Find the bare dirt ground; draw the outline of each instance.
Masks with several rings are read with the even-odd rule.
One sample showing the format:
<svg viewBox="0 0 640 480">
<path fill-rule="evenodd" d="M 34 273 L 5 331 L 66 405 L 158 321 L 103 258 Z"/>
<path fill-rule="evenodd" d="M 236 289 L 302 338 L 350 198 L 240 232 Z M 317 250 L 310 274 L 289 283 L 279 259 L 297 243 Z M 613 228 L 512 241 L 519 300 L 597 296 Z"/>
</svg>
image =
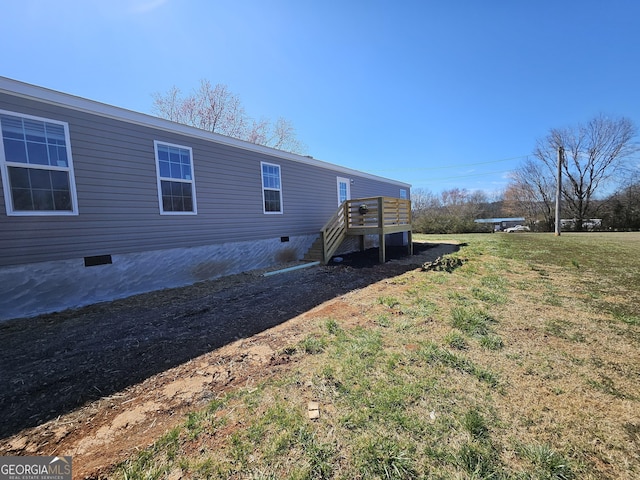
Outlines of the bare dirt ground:
<svg viewBox="0 0 640 480">
<path fill-rule="evenodd" d="M 391 260 L 382 265 L 377 263 L 377 249 L 344 257 L 341 263 L 313 267 L 265 277 L 258 271 L 200 283 L 193 286 L 150 293 L 80 309 L 0 324 L 0 386 L 0 455 L 73 455 L 74 478 L 101 478 L 116 464 L 137 450 L 148 446 L 168 430 L 184 421 L 186 414 L 232 388 L 261 380 L 278 372 L 286 363 L 278 352 L 304 338 L 306 326 L 316 318 L 358 310 L 346 294 L 361 288 L 359 298 L 378 294 L 367 287 L 419 267 L 457 249 L 455 245 L 415 244 L 415 255 L 410 257 L 389 248 L 387 255 Z"/>
</svg>

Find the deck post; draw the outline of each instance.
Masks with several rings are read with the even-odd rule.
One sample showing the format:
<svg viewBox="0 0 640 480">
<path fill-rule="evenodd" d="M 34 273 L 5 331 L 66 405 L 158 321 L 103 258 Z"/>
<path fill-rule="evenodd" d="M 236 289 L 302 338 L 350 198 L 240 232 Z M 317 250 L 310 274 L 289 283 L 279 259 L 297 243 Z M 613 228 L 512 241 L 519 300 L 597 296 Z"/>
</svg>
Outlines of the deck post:
<svg viewBox="0 0 640 480">
<path fill-rule="evenodd" d="M 381 263 L 385 263 L 386 259 L 386 246 L 385 235 L 386 234 L 382 233 L 379 236 L 379 262 Z"/>
<path fill-rule="evenodd" d="M 380 263 L 385 263 L 386 259 L 386 246 L 384 230 L 384 200 L 382 196 L 377 199 L 378 205 L 378 225 L 377 225 L 379 233 L 379 259 Z"/>
<path fill-rule="evenodd" d="M 407 232 L 408 244 L 408 251 L 409 255 L 413 255 L 414 253 L 412 237 L 412 212 L 410 200 L 407 204 L 407 211 L 408 223 L 410 228 Z"/>
</svg>

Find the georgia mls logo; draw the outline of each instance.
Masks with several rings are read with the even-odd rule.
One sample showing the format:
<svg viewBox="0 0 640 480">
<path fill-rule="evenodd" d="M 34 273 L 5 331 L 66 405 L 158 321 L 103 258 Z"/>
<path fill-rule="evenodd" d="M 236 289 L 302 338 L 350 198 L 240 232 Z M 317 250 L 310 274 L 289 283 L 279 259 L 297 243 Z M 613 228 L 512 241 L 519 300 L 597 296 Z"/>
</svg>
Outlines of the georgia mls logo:
<svg viewBox="0 0 640 480">
<path fill-rule="evenodd" d="M 24 457 L 0 457 L 0 480 L 71 480 L 72 476 L 72 460 L 71 456 L 54 457 L 52 456 L 26 456 Z"/>
</svg>

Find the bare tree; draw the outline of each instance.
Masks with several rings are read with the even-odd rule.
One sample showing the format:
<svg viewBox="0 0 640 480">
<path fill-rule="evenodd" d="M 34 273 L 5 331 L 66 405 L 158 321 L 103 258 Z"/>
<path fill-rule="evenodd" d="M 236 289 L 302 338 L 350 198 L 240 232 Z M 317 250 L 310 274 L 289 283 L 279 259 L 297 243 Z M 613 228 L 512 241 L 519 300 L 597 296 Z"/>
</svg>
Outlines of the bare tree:
<svg viewBox="0 0 640 480">
<path fill-rule="evenodd" d="M 212 85 L 209 81 L 203 79 L 200 83 L 200 87 L 188 95 L 183 96 L 178 88 L 173 86 L 165 94 L 157 93 L 153 94 L 153 110 L 159 117 L 205 130 L 263 145 L 295 153 L 303 153 L 306 147 L 297 139 L 295 129 L 290 122 L 282 118 L 278 119 L 274 125 L 269 119 L 261 119 L 257 121 L 248 116 L 239 98 L 229 90 L 227 86 L 223 84 Z"/>
<path fill-rule="evenodd" d="M 558 147 L 563 147 L 565 154 L 562 164 L 563 185 L 562 194 L 565 205 L 576 220 L 576 228 L 581 231 L 584 220 L 597 212 L 597 206 L 593 202 L 596 195 L 616 173 L 623 161 L 638 150 L 637 144 L 633 142 L 636 132 L 636 128 L 632 121 L 626 118 L 612 119 L 600 114 L 585 124 L 563 129 L 551 129 L 547 137 L 538 141 L 534 154 L 545 166 L 548 171 L 553 172 L 556 167 Z"/>
<path fill-rule="evenodd" d="M 475 231 L 479 226 L 473 221 L 486 211 L 488 203 L 487 196 L 481 191 L 470 192 L 465 189 L 454 188 L 444 191 L 437 195 L 423 189 L 414 189 L 411 193 L 414 227 L 417 232 L 430 233 L 458 233 Z"/>
<path fill-rule="evenodd" d="M 525 162 L 517 169 L 511 173 L 511 181 L 506 190 L 504 204 L 506 213 L 512 215 L 522 215 L 531 223 L 542 225 L 542 229 L 548 231 L 553 230 L 555 217 L 555 195 L 556 183 L 555 174 L 545 163 L 537 162 L 528 157 Z"/>
<path fill-rule="evenodd" d="M 270 143 L 276 148 L 293 152 L 296 152 L 304 150 L 304 146 L 298 141 L 293 124 L 290 121 L 280 117 L 273 126 Z"/>
<path fill-rule="evenodd" d="M 154 113 L 163 118 L 180 123 L 189 123 L 182 116 L 182 102 L 180 90 L 176 86 L 172 86 L 163 96 L 156 92 L 152 95 L 154 99 L 153 108 Z"/>
<path fill-rule="evenodd" d="M 428 190 L 421 188 L 416 188 L 411 190 L 411 200 L 412 210 L 414 215 L 422 213 L 430 209 L 434 208 L 438 208 L 440 206 L 440 202 L 437 196 Z"/>
<path fill-rule="evenodd" d="M 293 125 L 287 120 L 283 118 L 279 118 L 274 124 L 267 119 L 252 120 L 250 125 L 245 134 L 243 139 L 252 143 L 270 146 L 278 149 L 296 153 L 301 153 L 305 150 L 305 146 L 298 140 Z"/>
</svg>

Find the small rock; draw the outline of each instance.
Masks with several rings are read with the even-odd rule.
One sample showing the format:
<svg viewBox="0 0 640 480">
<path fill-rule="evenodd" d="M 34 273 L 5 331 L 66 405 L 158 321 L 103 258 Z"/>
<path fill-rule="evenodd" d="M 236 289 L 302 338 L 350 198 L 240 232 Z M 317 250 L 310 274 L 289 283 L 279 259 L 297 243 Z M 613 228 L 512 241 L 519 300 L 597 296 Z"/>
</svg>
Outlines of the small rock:
<svg viewBox="0 0 640 480">
<path fill-rule="evenodd" d="M 320 415 L 319 412 L 319 404 L 320 403 L 311 401 L 309 402 L 308 403 L 308 415 L 310 419 L 315 420 L 313 419 L 318 419 Z"/>
</svg>

